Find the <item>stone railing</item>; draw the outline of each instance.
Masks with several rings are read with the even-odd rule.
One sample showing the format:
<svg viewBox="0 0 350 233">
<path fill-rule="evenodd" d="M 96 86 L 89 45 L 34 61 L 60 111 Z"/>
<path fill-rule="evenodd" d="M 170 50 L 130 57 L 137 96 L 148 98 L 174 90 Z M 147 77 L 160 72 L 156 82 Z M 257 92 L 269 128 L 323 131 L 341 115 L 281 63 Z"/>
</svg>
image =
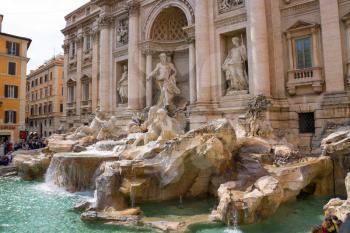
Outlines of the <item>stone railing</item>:
<svg viewBox="0 0 350 233">
<path fill-rule="evenodd" d="M 316 93 L 321 93 L 323 88 L 322 87 L 323 84 L 322 71 L 321 67 L 309 67 L 311 68 L 292 70 L 288 71 L 288 76 L 287 89 L 290 95 L 295 95 L 296 93 L 296 88 L 298 87 L 307 86 L 311 86 L 313 91 Z"/>
<path fill-rule="evenodd" d="M 92 100 L 84 100 L 82 101 L 81 102 L 81 106 L 84 107 L 88 107 L 92 105 Z"/>
<path fill-rule="evenodd" d="M 74 109 L 75 108 L 75 104 L 77 103 L 74 102 L 70 102 L 72 103 L 67 103 L 67 109 Z"/>
</svg>

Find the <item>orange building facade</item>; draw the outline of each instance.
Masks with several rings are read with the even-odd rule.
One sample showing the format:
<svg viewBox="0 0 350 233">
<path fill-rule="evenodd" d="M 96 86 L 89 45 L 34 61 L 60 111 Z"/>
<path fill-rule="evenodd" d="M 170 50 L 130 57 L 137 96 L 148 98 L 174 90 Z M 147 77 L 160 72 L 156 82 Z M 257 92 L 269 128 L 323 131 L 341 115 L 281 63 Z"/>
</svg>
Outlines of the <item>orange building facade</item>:
<svg viewBox="0 0 350 233">
<path fill-rule="evenodd" d="M 27 124 L 26 128 L 30 133 L 36 133 L 40 137 L 48 137 L 59 129 L 61 118 L 63 114 L 63 65 L 64 61 L 63 56 L 59 55 L 52 58 L 35 70 L 31 71 L 27 78 L 26 90 L 27 94 L 26 109 L 26 120 Z"/>
<path fill-rule="evenodd" d="M 27 64 L 29 60 L 27 56 L 27 51 L 30 45 L 31 41 L 30 39 L 14 35 L 3 33 L 0 28 L 0 143 L 4 141 L 17 142 L 20 140 L 20 131 L 25 129 L 25 112 L 26 90 L 25 92 L 26 84 L 26 76 Z M 0 14 L 1 22 L 3 17 Z"/>
</svg>

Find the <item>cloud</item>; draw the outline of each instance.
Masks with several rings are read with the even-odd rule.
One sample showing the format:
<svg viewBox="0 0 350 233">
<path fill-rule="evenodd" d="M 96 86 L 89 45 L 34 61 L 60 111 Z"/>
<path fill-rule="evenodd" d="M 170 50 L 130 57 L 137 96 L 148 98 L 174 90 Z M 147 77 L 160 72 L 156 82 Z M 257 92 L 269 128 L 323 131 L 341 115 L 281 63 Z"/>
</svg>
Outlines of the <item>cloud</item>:
<svg viewBox="0 0 350 233">
<path fill-rule="evenodd" d="M 0 0 L 0 14 L 4 14 L 4 18 L 2 32 L 30 38 L 32 42 L 28 52 L 28 56 L 30 60 L 28 64 L 28 74 L 31 69 L 35 69 L 55 54 L 63 53 L 62 45 L 63 43 L 64 37 L 61 31 L 65 26 L 64 16 L 86 3 L 90 0 Z"/>
</svg>

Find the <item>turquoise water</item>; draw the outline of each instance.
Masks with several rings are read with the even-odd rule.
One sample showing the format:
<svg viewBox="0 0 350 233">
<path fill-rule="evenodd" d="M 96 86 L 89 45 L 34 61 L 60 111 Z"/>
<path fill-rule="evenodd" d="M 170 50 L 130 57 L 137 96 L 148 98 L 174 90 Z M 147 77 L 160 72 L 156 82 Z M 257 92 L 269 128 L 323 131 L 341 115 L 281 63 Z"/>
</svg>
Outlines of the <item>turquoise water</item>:
<svg viewBox="0 0 350 233">
<path fill-rule="evenodd" d="M 0 232 L 5 233 L 114 233 L 155 232 L 149 229 L 135 228 L 129 228 L 109 225 L 93 224 L 87 224 L 81 221 L 78 213 L 72 212 L 72 207 L 78 202 L 89 197 L 84 196 L 68 194 L 64 192 L 56 192 L 49 191 L 43 183 L 37 182 L 28 182 L 17 179 L 0 179 Z M 307 233 L 313 225 L 319 224 L 322 219 L 322 206 L 326 203 L 327 199 L 308 199 L 292 203 L 282 206 L 274 217 L 264 223 L 248 226 L 241 227 L 242 233 Z M 148 204 L 142 206 L 146 216 L 155 218 L 160 217 L 165 217 L 168 219 L 179 220 L 197 214 L 209 213 L 209 209 L 213 204 L 214 200 L 200 201 L 189 201 L 183 200 L 182 209 L 178 208 L 178 201 L 170 202 L 160 204 Z M 219 225 L 198 225 L 191 228 L 191 232 L 206 233 L 218 233 L 227 231 L 226 227 Z"/>
<path fill-rule="evenodd" d="M 230 233 L 228 232 L 237 233 L 305 233 L 309 233 L 312 227 L 321 224 L 324 217 L 322 214 L 323 210 L 322 209 L 323 205 L 326 204 L 329 198 L 308 198 L 292 202 L 282 205 L 273 217 L 259 224 L 255 224 L 246 226 L 239 227 L 239 231 L 233 231 L 228 230 L 225 226 L 219 225 L 199 225 L 191 227 L 192 232 L 201 233 L 223 233 L 221 232 Z"/>
</svg>

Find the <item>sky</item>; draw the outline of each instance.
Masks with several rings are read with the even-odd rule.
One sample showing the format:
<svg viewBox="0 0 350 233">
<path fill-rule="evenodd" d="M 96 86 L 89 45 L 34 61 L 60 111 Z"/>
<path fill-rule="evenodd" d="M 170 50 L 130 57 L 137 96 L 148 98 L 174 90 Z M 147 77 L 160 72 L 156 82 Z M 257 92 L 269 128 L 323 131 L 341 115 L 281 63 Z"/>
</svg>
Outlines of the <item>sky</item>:
<svg viewBox="0 0 350 233">
<path fill-rule="evenodd" d="M 63 43 L 64 37 L 61 31 L 65 26 L 64 16 L 81 6 L 90 0 L 0 0 L 0 14 L 4 14 L 4 18 L 2 28 L 2 32 L 32 39 L 31 45 L 28 51 L 28 56 L 30 60 L 28 64 L 27 73 L 37 68 L 47 60 L 58 54 L 63 53 L 62 45 Z"/>
</svg>

